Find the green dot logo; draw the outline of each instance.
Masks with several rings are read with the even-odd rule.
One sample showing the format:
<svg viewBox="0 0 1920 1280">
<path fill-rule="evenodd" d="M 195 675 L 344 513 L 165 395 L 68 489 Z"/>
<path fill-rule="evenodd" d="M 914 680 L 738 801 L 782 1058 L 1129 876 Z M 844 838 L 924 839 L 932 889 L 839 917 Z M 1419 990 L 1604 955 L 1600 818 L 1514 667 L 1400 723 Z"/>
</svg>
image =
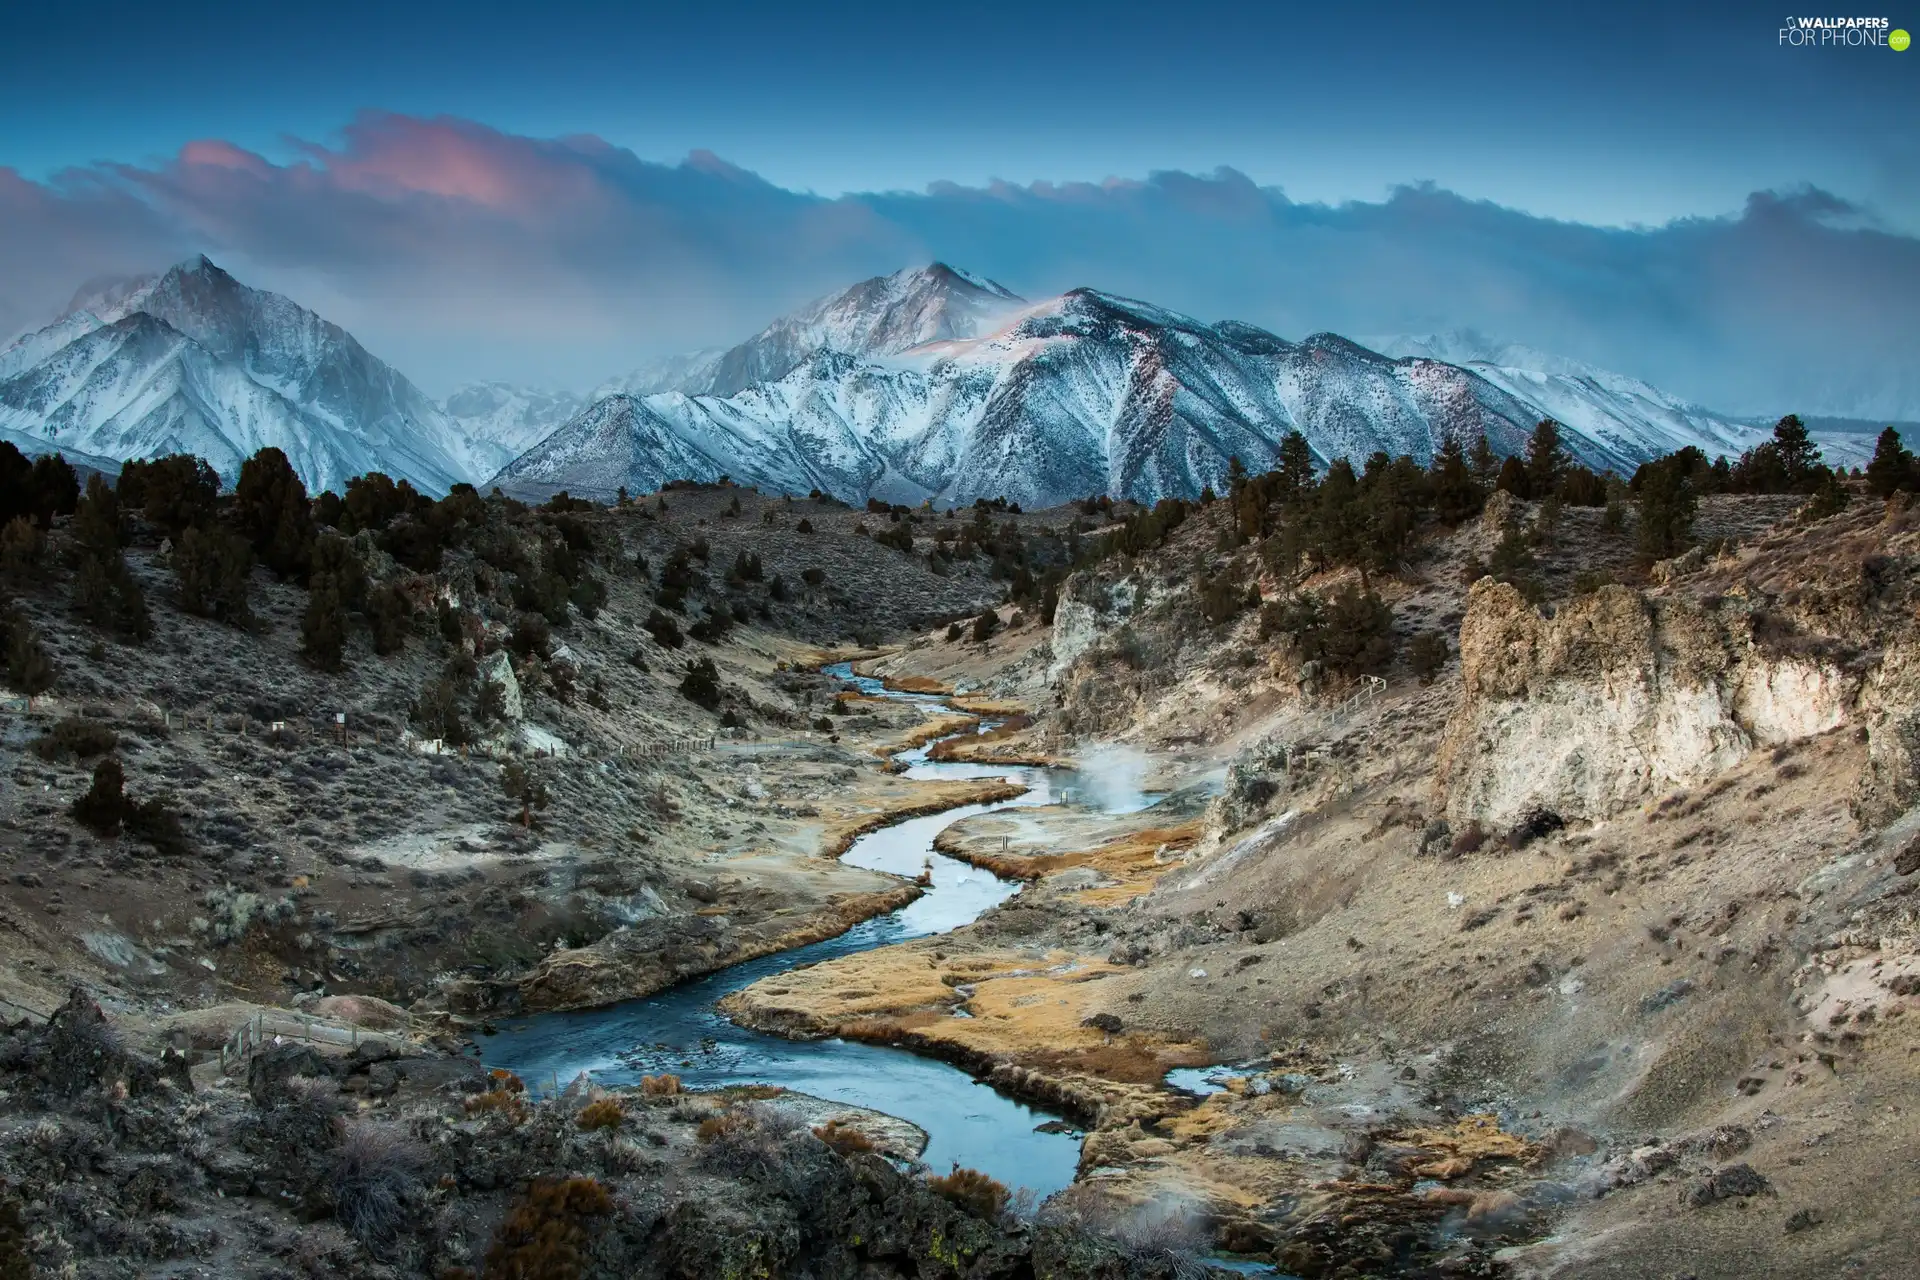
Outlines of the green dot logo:
<svg viewBox="0 0 1920 1280">
<path fill-rule="evenodd" d="M 1896 29 L 1889 34 L 1888 41 L 1890 47 L 1896 51 L 1904 51 L 1909 47 L 1910 41 L 1909 33 L 1903 29 Z"/>
</svg>

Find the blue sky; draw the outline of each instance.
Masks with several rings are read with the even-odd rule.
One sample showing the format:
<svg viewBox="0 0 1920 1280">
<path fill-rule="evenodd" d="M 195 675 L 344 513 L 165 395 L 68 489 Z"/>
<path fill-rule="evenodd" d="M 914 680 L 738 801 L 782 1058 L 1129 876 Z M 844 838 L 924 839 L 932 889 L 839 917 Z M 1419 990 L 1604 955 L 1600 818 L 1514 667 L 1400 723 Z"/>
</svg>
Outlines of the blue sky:
<svg viewBox="0 0 1920 1280">
<path fill-rule="evenodd" d="M 0 47 L 0 340 L 54 316 L 81 282 L 201 253 L 338 321 L 436 395 L 477 377 L 586 388 L 652 354 L 735 341 L 788 308 L 867 276 L 942 257 L 1036 298 L 1082 284 L 1131 294 L 1211 320 L 1241 319 L 1295 338 L 1320 329 L 1360 336 L 1466 327 L 1622 370 L 1727 411 L 1920 415 L 1920 51 L 1780 48 L 1777 8 L 1745 5 L 1287 5 L 1084 3 L 943 5 L 456 5 L 60 4 L 15 0 Z"/>
</svg>

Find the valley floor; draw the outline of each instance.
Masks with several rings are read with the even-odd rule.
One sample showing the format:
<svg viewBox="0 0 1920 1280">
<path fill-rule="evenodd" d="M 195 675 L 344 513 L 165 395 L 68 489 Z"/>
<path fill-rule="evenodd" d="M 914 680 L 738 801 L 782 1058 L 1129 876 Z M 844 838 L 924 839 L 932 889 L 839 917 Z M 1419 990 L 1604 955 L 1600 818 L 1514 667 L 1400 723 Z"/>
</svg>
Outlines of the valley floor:
<svg viewBox="0 0 1920 1280">
<path fill-rule="evenodd" d="M 193 672 L 221 660 L 219 632 L 180 626 L 159 656 L 61 657 L 93 679 L 7 721 L 9 879 L 0 893 L 0 994 L 17 1013 L 0 1062 L 20 1115 L 62 1116 L 115 1186 L 177 1183 L 176 1199 L 31 1209 L 38 1254 L 89 1275 L 166 1274 L 194 1259 L 239 1274 L 483 1274 L 512 1213 L 551 1212 L 603 1275 L 1172 1276 L 1213 1247 L 1301 1276 L 1805 1277 L 1911 1275 L 1912 1155 L 1920 1081 L 1919 659 L 1920 518 L 1899 502 L 1798 525 L 1784 502 L 1716 499 L 1700 524 L 1725 550 L 1644 572 L 1594 512 L 1572 511 L 1538 555 L 1545 610 L 1462 567 L 1538 512 L 1504 502 L 1372 585 L 1394 607 L 1399 647 L 1423 630 L 1454 638 L 1425 683 L 1400 659 L 1372 682 L 1305 671 L 1249 612 L 1208 624 L 1193 583 L 1238 564 L 1271 600 L 1281 587 L 1202 513 L 1153 554 L 1076 573 L 1049 626 L 1006 607 L 985 643 L 900 621 L 889 645 L 829 645 L 799 625 L 744 625 L 711 651 L 745 727 L 721 730 L 677 692 L 685 655 L 649 640 L 630 594 L 566 635 L 596 699 L 528 699 L 552 803 L 522 824 L 491 760 L 424 754 L 393 709 L 430 663 L 302 692 L 348 704 L 353 740 L 267 729 L 278 655 L 256 656 L 233 697 L 209 696 Z M 470 1041 L 507 1016 L 605 1005 L 827 936 L 914 899 L 916 884 L 837 860 L 863 831 L 1017 792 L 1002 780 L 911 781 L 889 759 L 960 731 L 934 753 L 979 764 L 1072 762 L 1084 787 L 1146 788 L 1158 803 L 1119 814 L 1074 799 L 965 817 L 939 833 L 938 850 L 1026 888 L 967 927 L 766 977 L 725 1004 L 741 1024 L 795 1037 L 837 1037 L 940 1057 L 1082 1129 L 1079 1185 L 1033 1221 L 970 1210 L 825 1126 L 814 1101 L 590 1087 L 534 1104 L 474 1064 Z M 28 750 L 63 717 L 111 725 L 136 793 L 166 785 L 232 830 L 230 856 L 174 860 L 81 833 L 64 817 L 91 764 Z M 354 1124 L 411 1135 L 386 1236 L 355 1219 Z M 51 1189 L 66 1166 L 53 1138 L 17 1125 L 0 1158 L 13 1185 Z M 619 1210 L 533 1204 L 539 1178 L 566 1172 L 614 1190 Z M 943 695 L 936 705 L 855 696 L 820 668 L 846 660 L 895 688 Z M 312 1120 L 312 1156 L 275 1172 L 263 1133 Z M 913 584 L 970 613 L 994 587 L 931 577 L 907 556 Z M 914 1135 L 848 1111 L 845 1125 L 899 1157 Z M 267 1040 L 299 1009 L 310 1023 L 264 1054 L 233 1039 L 248 1019 Z M 279 1201 L 331 1225 L 298 1246 Z M 297 603 L 268 587 L 262 612 L 286 626 Z"/>
</svg>

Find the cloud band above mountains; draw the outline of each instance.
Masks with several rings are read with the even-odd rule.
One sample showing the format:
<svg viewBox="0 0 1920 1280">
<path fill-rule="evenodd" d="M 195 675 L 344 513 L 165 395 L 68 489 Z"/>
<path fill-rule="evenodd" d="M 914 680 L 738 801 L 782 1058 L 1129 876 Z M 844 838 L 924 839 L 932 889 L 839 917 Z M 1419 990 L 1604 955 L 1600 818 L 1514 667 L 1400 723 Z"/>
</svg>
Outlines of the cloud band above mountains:
<svg viewBox="0 0 1920 1280">
<path fill-rule="evenodd" d="M 1920 240 L 1876 228 L 1870 212 L 1825 192 L 1756 193 L 1739 213 L 1626 230 L 1553 221 L 1420 184 L 1399 188 L 1379 203 L 1300 204 L 1229 169 L 1124 180 L 823 197 L 782 189 L 704 152 L 672 165 L 649 162 L 595 137 L 528 139 L 464 120 L 366 113 L 331 147 L 298 142 L 294 159 L 280 164 L 222 141 L 196 141 L 160 164 L 103 164 L 37 182 L 0 167 L 0 331 L 45 321 L 85 278 L 147 270 L 199 249 L 327 314 L 430 387 L 483 377 L 589 385 L 654 352 L 733 342 L 794 305 L 863 277 L 940 257 L 1037 297 L 1086 284 L 1215 319 L 1242 319 L 1295 338 L 1316 330 L 1369 334 L 1467 327 L 1628 372 L 1728 411 L 1920 418 Z"/>
</svg>

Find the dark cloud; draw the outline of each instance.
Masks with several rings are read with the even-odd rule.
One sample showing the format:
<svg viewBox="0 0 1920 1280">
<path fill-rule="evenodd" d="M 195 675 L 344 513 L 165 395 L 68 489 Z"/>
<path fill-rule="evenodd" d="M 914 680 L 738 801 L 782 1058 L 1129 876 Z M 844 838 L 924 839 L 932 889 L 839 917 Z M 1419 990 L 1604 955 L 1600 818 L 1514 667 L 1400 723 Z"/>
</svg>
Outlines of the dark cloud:
<svg viewBox="0 0 1920 1280">
<path fill-rule="evenodd" d="M 1755 194 L 1738 213 L 1647 228 L 1607 228 L 1543 219 L 1429 185 L 1408 185 L 1375 203 L 1301 204 L 1230 169 L 1105 182 L 959 187 L 827 199 L 777 187 L 706 152 L 672 165 L 648 162 L 592 136 L 532 140 L 467 121 L 366 114 L 332 146 L 295 143 L 293 161 L 277 164 L 221 141 L 195 142 L 160 166 L 105 165 L 40 185 L 0 169 L 0 329 L 17 328 L 55 311 L 82 279 L 204 249 L 260 285 L 281 289 L 332 316 L 431 387 L 482 375 L 588 384 L 648 353 L 734 340 L 785 308 L 866 275 L 939 257 L 995 277 L 1032 297 L 1090 283 L 1214 319 L 1246 319 L 1292 337 L 1323 329 L 1367 335 L 1465 326 L 1623 370 L 1725 409 L 1920 416 L 1920 376 L 1903 365 L 1920 342 L 1920 241 L 1880 228 L 1870 211 L 1821 190 Z"/>
</svg>

